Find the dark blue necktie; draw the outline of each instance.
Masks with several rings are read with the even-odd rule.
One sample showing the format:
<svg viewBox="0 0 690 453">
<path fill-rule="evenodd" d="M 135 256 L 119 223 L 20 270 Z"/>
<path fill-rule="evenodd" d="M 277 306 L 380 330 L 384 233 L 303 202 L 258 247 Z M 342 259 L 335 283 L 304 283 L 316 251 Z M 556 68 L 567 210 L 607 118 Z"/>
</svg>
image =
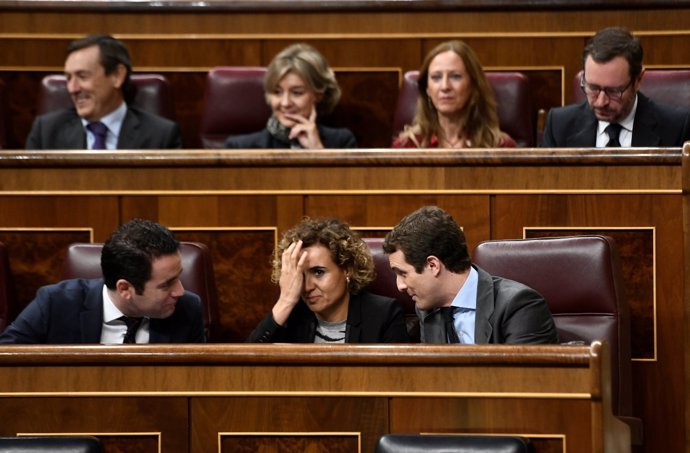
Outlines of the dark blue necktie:
<svg viewBox="0 0 690 453">
<path fill-rule="evenodd" d="M 108 130 L 106 125 L 100 122 L 92 122 L 86 126 L 89 131 L 94 135 L 95 140 L 92 149 L 106 149 L 106 137 Z"/>
<path fill-rule="evenodd" d="M 137 318 L 133 317 L 121 316 L 119 319 L 125 322 L 127 326 L 127 330 L 122 344 L 132 344 L 136 343 L 136 333 L 142 322 L 144 318 Z"/>
</svg>

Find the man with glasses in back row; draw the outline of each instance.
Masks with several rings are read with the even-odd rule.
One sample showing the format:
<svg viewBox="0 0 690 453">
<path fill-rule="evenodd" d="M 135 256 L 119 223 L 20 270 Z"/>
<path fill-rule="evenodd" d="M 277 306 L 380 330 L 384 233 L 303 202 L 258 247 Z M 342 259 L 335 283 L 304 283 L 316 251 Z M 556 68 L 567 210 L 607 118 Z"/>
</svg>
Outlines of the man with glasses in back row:
<svg viewBox="0 0 690 453">
<path fill-rule="evenodd" d="M 600 31 L 588 41 L 583 53 L 583 75 L 580 86 L 587 98 L 587 102 L 551 109 L 547 118 L 541 147 L 681 147 L 685 141 L 690 140 L 690 109 L 654 102 L 639 91 L 644 71 L 642 67 L 643 52 L 639 39 L 622 27 L 609 27 Z"/>
</svg>

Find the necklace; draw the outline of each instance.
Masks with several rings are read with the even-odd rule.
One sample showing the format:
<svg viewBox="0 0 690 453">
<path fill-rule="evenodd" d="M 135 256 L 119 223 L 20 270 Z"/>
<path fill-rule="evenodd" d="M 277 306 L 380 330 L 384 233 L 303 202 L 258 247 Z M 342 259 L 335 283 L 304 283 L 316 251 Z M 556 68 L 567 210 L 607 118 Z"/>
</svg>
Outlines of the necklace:
<svg viewBox="0 0 690 453">
<path fill-rule="evenodd" d="M 451 141 L 447 139 L 444 140 L 448 148 L 458 148 L 461 143 L 462 143 L 462 138 L 458 138 L 454 141 Z"/>
</svg>

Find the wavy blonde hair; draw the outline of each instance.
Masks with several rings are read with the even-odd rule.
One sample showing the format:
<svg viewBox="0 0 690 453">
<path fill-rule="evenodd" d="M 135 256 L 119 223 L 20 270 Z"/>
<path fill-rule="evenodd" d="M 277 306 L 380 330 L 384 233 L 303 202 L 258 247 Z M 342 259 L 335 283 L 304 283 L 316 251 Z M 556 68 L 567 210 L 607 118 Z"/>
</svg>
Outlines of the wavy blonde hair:
<svg viewBox="0 0 690 453">
<path fill-rule="evenodd" d="M 463 120 L 465 137 L 470 140 L 473 147 L 494 147 L 499 145 L 502 139 L 494 94 L 484 74 L 480 61 L 472 48 L 459 39 L 440 43 L 426 55 L 419 72 L 417 110 L 412 125 L 408 125 L 400 134 L 400 139 L 413 141 L 418 147 L 428 147 L 432 136 L 442 137 L 437 112 L 427 92 L 429 71 L 430 64 L 437 55 L 449 51 L 455 52 L 462 60 L 471 82 L 472 94 L 464 110 Z M 421 142 L 417 139 L 421 136 Z"/>
<path fill-rule="evenodd" d="M 334 72 L 320 52 L 310 45 L 302 43 L 297 43 L 286 48 L 276 55 L 268 66 L 264 81 L 264 88 L 267 101 L 270 105 L 270 95 L 275 89 L 282 78 L 289 72 L 295 72 L 320 98 L 316 106 L 319 114 L 328 114 L 334 109 L 341 97 L 341 90 L 336 80 Z"/>
<path fill-rule="evenodd" d="M 285 232 L 274 254 L 272 262 L 272 274 L 271 279 L 274 284 L 279 282 L 282 266 L 282 256 L 284 251 L 294 242 L 302 239 L 304 248 L 319 244 L 329 249 L 331 258 L 338 267 L 349 272 L 350 276 L 348 285 L 348 289 L 351 294 L 357 294 L 374 280 L 375 276 L 373 259 L 367 246 L 357 233 L 352 231 L 348 225 L 336 219 L 315 219 L 305 218 L 297 225 Z"/>
</svg>

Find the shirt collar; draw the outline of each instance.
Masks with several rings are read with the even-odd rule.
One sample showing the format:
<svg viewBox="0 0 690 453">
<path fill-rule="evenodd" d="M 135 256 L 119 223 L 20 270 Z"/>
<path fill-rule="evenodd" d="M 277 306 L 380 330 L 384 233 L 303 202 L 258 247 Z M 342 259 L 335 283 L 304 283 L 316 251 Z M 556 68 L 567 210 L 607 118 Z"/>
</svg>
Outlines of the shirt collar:
<svg viewBox="0 0 690 453">
<path fill-rule="evenodd" d="M 101 118 L 99 121 L 104 124 L 113 135 L 117 137 L 119 135 L 121 127 L 127 112 L 127 104 L 123 101 L 117 109 Z M 84 127 L 85 127 L 91 122 L 84 118 L 80 118 Z"/>
<path fill-rule="evenodd" d="M 452 301 L 451 306 L 467 309 L 476 310 L 478 282 L 478 272 L 472 267 L 470 267 L 469 275 L 461 288 Z"/>
<path fill-rule="evenodd" d="M 107 286 L 104 283 L 103 288 L 103 322 L 108 323 L 118 319 L 124 315 L 115 305 L 110 297 Z"/>
<path fill-rule="evenodd" d="M 635 100 L 632 108 L 630 112 L 622 121 L 618 122 L 625 130 L 629 131 L 633 131 L 634 120 L 639 98 L 635 93 Z M 598 134 L 604 134 L 606 128 L 610 123 L 606 121 L 598 121 Z"/>
</svg>

